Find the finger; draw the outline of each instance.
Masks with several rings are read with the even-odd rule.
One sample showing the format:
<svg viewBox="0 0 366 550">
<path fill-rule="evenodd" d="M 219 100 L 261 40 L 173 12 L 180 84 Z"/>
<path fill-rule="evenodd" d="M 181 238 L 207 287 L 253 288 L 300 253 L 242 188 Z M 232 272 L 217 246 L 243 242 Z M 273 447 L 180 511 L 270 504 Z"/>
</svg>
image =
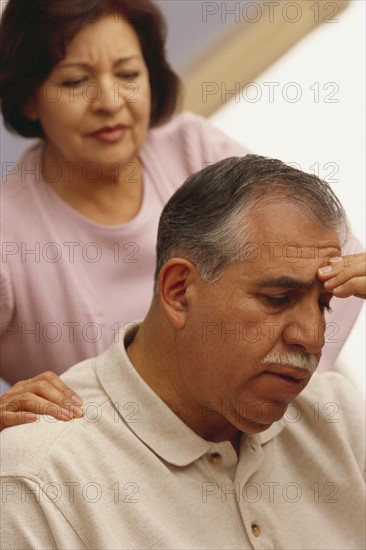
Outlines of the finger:
<svg viewBox="0 0 366 550">
<path fill-rule="evenodd" d="M 49 382 L 52 386 L 71 400 L 80 405 L 83 403 L 82 398 L 71 388 L 65 384 L 57 374 L 51 371 L 45 371 L 39 375 L 23 382 L 23 386 L 24 385 L 30 382 L 36 382 L 45 381 Z"/>
<path fill-rule="evenodd" d="M 318 278 L 322 281 L 325 281 L 330 279 L 334 277 L 339 271 L 336 266 L 337 264 L 333 263 L 329 263 L 328 265 L 323 266 L 318 269 L 317 274 Z"/>
<path fill-rule="evenodd" d="M 365 299 L 366 297 L 366 276 L 361 277 L 357 277 L 350 280 L 345 283 L 335 287 L 332 291 L 333 295 L 340 298 L 346 298 L 352 296 L 359 297 Z"/>
<path fill-rule="evenodd" d="M 350 262 L 351 263 L 358 263 L 361 261 L 365 261 L 366 259 L 366 252 L 361 252 L 363 253 L 351 254 L 345 255 L 341 257 L 343 259 L 341 260 L 346 260 Z M 330 261 L 334 261 L 338 262 L 338 259 L 336 258 L 330 258 Z"/>
<path fill-rule="evenodd" d="M 329 263 L 333 268 L 333 272 L 336 273 L 340 272 L 346 269 L 351 268 L 358 265 L 360 269 L 365 266 L 366 260 L 366 253 L 361 254 L 349 255 L 341 257 L 334 257 L 329 259 Z"/>
<path fill-rule="evenodd" d="M 10 400 L 0 399 L 2 413 L 23 412 L 30 412 L 39 415 L 49 415 L 59 420 L 68 421 L 75 417 L 78 418 L 84 414 L 80 406 L 74 404 L 64 405 L 59 405 L 53 402 L 51 402 L 37 395 L 27 392 L 26 392 Z"/>
<path fill-rule="evenodd" d="M 36 395 L 48 401 L 59 405 L 66 406 L 70 404 L 74 404 L 76 405 L 81 404 L 79 400 L 75 402 L 69 395 L 63 392 L 58 389 L 50 382 L 43 376 L 41 377 L 35 377 L 35 378 L 25 382 L 22 387 L 21 390 L 17 389 L 16 394 L 18 397 L 21 394 L 28 393 Z M 11 391 L 7 393 L 11 393 Z"/>
<path fill-rule="evenodd" d="M 364 265 L 358 264 L 360 265 L 353 266 L 338 273 L 333 277 L 325 281 L 324 282 L 324 287 L 328 290 L 332 290 L 337 287 L 346 283 L 353 280 L 358 280 L 361 282 L 366 273 L 366 264 Z"/>
<path fill-rule="evenodd" d="M 39 418 L 37 414 L 25 412 L 0 412 L 0 430 L 1 430 L 7 427 L 29 423 L 35 422 Z"/>
<path fill-rule="evenodd" d="M 331 285 L 338 286 L 336 284 L 341 284 L 347 280 L 356 277 L 365 275 L 366 271 L 366 261 L 364 257 L 355 262 L 345 259 L 339 262 L 329 262 L 331 263 L 318 269 L 318 276 L 321 281 L 332 281 Z M 324 283 L 327 288 L 331 286 Z"/>
</svg>

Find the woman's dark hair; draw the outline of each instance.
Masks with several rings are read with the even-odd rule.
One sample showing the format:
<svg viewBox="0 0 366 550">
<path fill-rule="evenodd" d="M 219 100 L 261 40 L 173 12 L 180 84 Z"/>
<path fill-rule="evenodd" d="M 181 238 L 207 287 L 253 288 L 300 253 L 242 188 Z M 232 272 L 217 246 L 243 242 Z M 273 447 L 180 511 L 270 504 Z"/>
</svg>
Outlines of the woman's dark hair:
<svg viewBox="0 0 366 550">
<path fill-rule="evenodd" d="M 37 87 L 44 81 L 58 62 L 64 58 L 68 44 L 84 25 L 97 21 L 105 14 L 114 13 L 117 22 L 119 18 L 129 23 L 134 29 L 138 37 L 149 74 L 152 101 L 151 108 L 150 127 L 163 123 L 172 115 L 175 110 L 180 91 L 179 79 L 167 62 L 165 50 L 166 26 L 163 16 L 151 0 L 9 0 L 3 15 L 0 27 L 0 95 L 1 107 L 6 127 L 26 137 L 44 137 L 43 130 L 38 121 L 31 121 L 24 116 L 23 109 L 31 97 L 36 94 Z"/>
</svg>

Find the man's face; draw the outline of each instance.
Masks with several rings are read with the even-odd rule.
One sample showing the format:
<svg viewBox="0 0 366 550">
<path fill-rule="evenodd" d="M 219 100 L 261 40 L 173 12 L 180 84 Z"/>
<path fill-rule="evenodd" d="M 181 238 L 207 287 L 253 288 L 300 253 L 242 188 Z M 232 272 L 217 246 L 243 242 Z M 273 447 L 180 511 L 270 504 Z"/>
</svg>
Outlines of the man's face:
<svg viewBox="0 0 366 550">
<path fill-rule="evenodd" d="M 232 243 L 231 248 L 238 251 L 238 261 L 227 265 L 218 281 L 211 283 L 200 282 L 196 296 L 193 300 L 184 341 L 185 350 L 181 350 L 185 359 L 181 364 L 180 375 L 193 409 L 201 410 L 202 420 L 207 422 L 208 430 L 206 437 L 210 436 L 210 423 L 216 423 L 218 418 L 244 432 L 253 433 L 265 430 L 274 421 L 282 417 L 288 405 L 308 383 L 315 365 L 319 361 L 324 343 L 324 311 L 329 305 L 331 296 L 316 277 L 317 270 L 330 256 L 341 255 L 338 237 L 334 230 L 323 228 L 303 212 L 290 205 L 271 205 L 265 204 L 251 220 L 254 238 L 249 246 L 239 252 L 240 244 Z M 301 367 L 295 368 L 292 359 L 294 355 Z M 247 260 L 242 258 L 248 253 Z"/>
</svg>

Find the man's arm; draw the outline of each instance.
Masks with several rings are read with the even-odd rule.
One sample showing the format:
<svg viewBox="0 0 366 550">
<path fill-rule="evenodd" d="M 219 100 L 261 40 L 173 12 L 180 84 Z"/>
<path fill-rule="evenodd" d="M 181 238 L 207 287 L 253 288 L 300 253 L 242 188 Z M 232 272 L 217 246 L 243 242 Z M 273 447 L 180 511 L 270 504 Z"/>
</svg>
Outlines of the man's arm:
<svg viewBox="0 0 366 550">
<path fill-rule="evenodd" d="M 84 550 L 86 546 L 62 513 L 57 505 L 59 495 L 54 491 L 51 483 L 42 488 L 36 479 L 12 476 L 1 478 L 1 500 L 2 511 L 0 521 L 0 545 L 2 550 L 24 550 L 28 549 L 43 550 L 63 549 Z"/>
</svg>

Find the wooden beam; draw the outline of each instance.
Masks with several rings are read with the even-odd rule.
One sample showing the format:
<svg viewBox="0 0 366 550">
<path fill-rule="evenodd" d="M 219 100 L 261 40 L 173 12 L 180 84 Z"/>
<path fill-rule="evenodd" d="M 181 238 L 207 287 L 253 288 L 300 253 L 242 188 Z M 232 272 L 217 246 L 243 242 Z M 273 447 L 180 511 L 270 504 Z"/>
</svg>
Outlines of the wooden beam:
<svg viewBox="0 0 366 550">
<path fill-rule="evenodd" d="M 205 116 L 210 116 L 228 100 L 233 97 L 229 90 L 241 91 L 249 82 L 254 82 L 257 77 L 311 31 L 324 24 L 336 24 L 340 14 L 349 4 L 351 0 L 321 1 L 301 0 L 295 2 L 281 1 L 253 2 L 241 2 L 243 9 L 247 3 L 259 6 L 256 11 L 250 12 L 248 7 L 247 17 L 240 22 L 230 26 L 230 34 L 187 67 L 181 75 L 184 85 L 184 97 L 181 108 Z M 220 9 L 225 2 L 216 2 Z M 248 22 L 257 18 L 256 22 Z M 257 14 L 261 14 L 260 19 Z"/>
</svg>

